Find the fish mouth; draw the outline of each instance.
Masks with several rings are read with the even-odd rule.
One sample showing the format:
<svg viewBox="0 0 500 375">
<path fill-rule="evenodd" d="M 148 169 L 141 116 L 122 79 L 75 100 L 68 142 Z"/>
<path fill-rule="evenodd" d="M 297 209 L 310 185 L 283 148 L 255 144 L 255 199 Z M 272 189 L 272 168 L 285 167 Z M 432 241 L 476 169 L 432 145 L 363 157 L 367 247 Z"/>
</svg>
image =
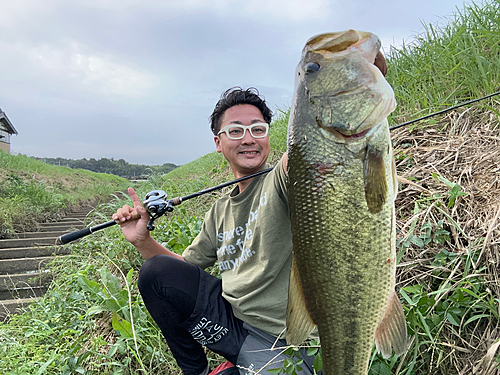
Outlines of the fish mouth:
<svg viewBox="0 0 500 375">
<path fill-rule="evenodd" d="M 339 132 L 338 133 L 343 137 L 348 140 L 350 139 L 355 140 L 361 138 L 362 138 L 367 135 L 370 130 L 374 128 L 369 128 L 359 133 L 353 134 L 346 134 Z"/>
<path fill-rule="evenodd" d="M 338 126 L 338 124 L 324 124 L 319 117 L 316 117 L 316 121 L 320 128 L 324 130 L 333 135 L 340 140 L 351 141 L 355 141 L 359 139 L 364 138 L 370 131 L 378 126 L 378 125 L 367 128 L 359 132 L 355 133 L 358 129 L 354 130 L 354 132 L 347 130 L 351 127 L 348 123 L 347 126 L 343 127 Z M 343 131 L 339 130 L 342 129 Z"/>
<path fill-rule="evenodd" d="M 361 131 L 356 133 L 347 131 L 340 131 L 338 127 L 335 127 L 331 124 L 326 125 L 321 123 L 321 122 L 318 118 L 317 121 L 320 129 L 328 134 L 332 135 L 339 141 L 343 143 L 348 143 L 355 142 L 364 138 L 372 134 L 376 131 L 376 129 L 380 127 L 380 124 L 367 128 Z"/>
</svg>

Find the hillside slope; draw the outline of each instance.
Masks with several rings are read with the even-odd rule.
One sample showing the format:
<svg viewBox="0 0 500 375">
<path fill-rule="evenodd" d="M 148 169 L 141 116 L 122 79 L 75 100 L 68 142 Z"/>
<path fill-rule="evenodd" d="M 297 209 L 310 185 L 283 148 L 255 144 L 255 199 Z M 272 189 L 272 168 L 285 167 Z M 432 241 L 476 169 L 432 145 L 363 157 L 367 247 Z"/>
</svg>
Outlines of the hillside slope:
<svg viewBox="0 0 500 375">
<path fill-rule="evenodd" d="M 107 174 L 96 173 L 80 169 L 76 170 L 65 167 L 53 166 L 23 155 L 11 155 L 0 151 L 0 238 L 4 238 L 16 232 L 33 230 L 36 222 L 44 222 L 63 216 L 68 211 L 82 203 L 91 200 L 98 201 L 117 191 L 123 191 L 129 184 L 128 180 Z"/>
<path fill-rule="evenodd" d="M 397 202 L 398 289 L 404 306 L 411 343 L 404 357 L 385 360 L 374 352 L 369 375 L 403 374 L 408 375 L 427 374 L 446 375 L 467 374 L 498 375 L 500 328 L 500 154 L 500 100 L 496 97 L 392 132 L 400 186 Z M 52 288 L 41 302 L 6 325 L 0 325 L 0 337 L 9 337 L 0 343 L 0 372 L 11 373 L 104 373 L 156 373 L 175 374 L 179 371 L 157 328 L 147 313 L 136 288 L 138 270 L 143 261 L 132 246 L 125 241 L 118 228 L 113 227 L 88 237 L 73 247 L 73 256 L 63 263 L 55 263 L 52 270 L 59 275 Z M 393 125 L 496 90 L 500 73 L 500 1 L 491 1 L 465 7 L 440 28 L 434 25 L 426 25 L 428 32 L 415 38 L 413 43 L 389 54 L 387 79 L 395 89 L 399 107 L 390 120 Z M 153 176 L 144 184 L 136 187 L 140 197 L 155 189 L 165 189 L 170 197 L 186 195 L 231 179 L 229 167 L 219 154 L 212 153 L 176 169 L 165 176 Z M 204 213 L 223 192 L 210 193 L 186 202 L 158 221 L 152 236 L 179 254 L 200 231 Z M 272 162 L 286 149 L 286 110 L 272 125 Z M 131 201 L 121 199 L 109 204 L 114 208 Z M 210 363 L 217 364 L 221 358 L 211 354 Z M 95 220 L 107 220 L 104 214 Z"/>
</svg>

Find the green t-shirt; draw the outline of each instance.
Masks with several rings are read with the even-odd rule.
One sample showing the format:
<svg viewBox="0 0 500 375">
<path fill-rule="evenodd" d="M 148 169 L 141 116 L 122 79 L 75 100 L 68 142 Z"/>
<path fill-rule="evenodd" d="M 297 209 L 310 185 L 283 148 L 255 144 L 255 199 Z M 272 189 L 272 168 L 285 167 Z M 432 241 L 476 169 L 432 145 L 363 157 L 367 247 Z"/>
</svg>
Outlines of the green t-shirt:
<svg viewBox="0 0 500 375">
<path fill-rule="evenodd" d="M 221 272 L 223 296 L 232 305 L 235 316 L 247 323 L 278 337 L 284 330 L 286 318 L 286 307 L 288 299 L 288 289 L 292 256 L 292 240 L 286 188 L 286 175 L 281 159 L 276 167 L 269 173 L 254 178 L 247 188 L 240 194 L 237 187 L 217 201 L 206 215 L 201 233 L 183 253 L 184 258 L 189 262 L 202 268 L 210 266 L 217 262 Z"/>
</svg>

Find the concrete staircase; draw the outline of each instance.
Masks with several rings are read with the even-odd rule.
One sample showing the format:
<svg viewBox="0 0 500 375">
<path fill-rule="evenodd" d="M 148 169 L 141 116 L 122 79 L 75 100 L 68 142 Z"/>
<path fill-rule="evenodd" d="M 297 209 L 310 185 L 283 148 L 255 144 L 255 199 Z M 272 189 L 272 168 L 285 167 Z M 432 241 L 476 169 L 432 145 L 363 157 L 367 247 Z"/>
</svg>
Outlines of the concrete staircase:
<svg viewBox="0 0 500 375">
<path fill-rule="evenodd" d="M 70 214 L 60 221 L 40 224 L 37 232 L 21 233 L 17 234 L 16 238 L 0 240 L 0 320 L 7 320 L 10 314 L 20 313 L 24 307 L 36 300 L 45 293 L 51 280 L 51 275 L 43 267 L 56 256 L 63 256 L 69 253 L 68 245 L 56 246 L 56 240 L 61 234 L 83 229 L 85 217 L 92 207 L 85 207 L 79 211 Z"/>
</svg>

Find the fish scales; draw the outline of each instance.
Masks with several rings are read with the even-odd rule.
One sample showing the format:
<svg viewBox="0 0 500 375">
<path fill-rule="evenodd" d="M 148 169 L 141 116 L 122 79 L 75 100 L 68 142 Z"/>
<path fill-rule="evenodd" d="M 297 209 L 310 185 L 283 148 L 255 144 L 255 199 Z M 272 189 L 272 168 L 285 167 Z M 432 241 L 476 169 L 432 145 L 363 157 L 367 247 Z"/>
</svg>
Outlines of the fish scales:
<svg viewBox="0 0 500 375">
<path fill-rule="evenodd" d="M 320 337 L 325 375 L 362 375 L 366 374 L 376 332 L 383 337 L 378 345 L 384 349 L 384 357 L 393 347 L 399 355 L 406 346 L 406 327 L 399 300 L 394 295 L 396 264 L 394 202 L 396 192 L 395 171 L 388 125 L 386 118 L 395 105 L 392 89 L 372 64 L 380 44 L 373 34 L 348 31 L 349 35 L 337 34 L 325 34 L 317 47 L 318 36 L 307 43 L 297 71 L 296 89 L 289 123 L 288 154 L 289 197 L 291 217 L 294 255 L 287 318 L 287 340 L 298 346 L 308 335 L 313 326 L 317 324 Z M 330 40 L 340 37 L 336 44 Z"/>
</svg>

